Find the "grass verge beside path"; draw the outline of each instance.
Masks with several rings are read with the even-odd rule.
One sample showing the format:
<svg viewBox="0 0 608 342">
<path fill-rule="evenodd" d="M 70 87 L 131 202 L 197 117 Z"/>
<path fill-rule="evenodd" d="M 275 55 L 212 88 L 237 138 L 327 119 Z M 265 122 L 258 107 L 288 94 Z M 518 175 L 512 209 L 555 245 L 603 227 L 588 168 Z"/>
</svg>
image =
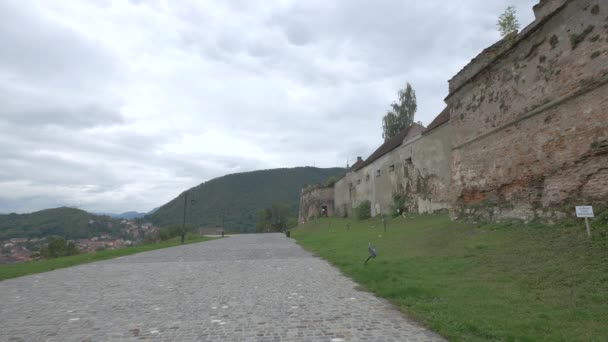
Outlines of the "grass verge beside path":
<svg viewBox="0 0 608 342">
<path fill-rule="evenodd" d="M 368 290 L 389 300 L 409 315 L 450 340 L 461 341 L 608 341 L 608 227 L 593 227 L 593 240 L 587 239 L 583 222 L 552 226 L 513 224 L 493 224 L 478 226 L 452 221 L 445 215 L 425 215 L 407 219 L 399 218 L 388 220 L 388 228 L 385 233 L 378 219 L 364 221 L 336 218 L 325 218 L 293 229 L 292 236 L 304 247 L 329 261 Z M 364 266 L 369 241 L 377 247 L 378 257 Z M 350 222 L 350 230 L 345 229 Z"/>
<path fill-rule="evenodd" d="M 0 281 L 3 280 L 33 274 L 40 273 L 62 268 L 98 261 L 164 248 L 178 246 L 180 245 L 179 237 L 162 242 L 146 244 L 110 250 L 106 250 L 92 253 L 85 253 L 72 256 L 60 257 L 59 258 L 4 265 L 0 265 Z M 190 236 L 185 240 L 185 244 L 196 243 L 216 239 L 218 238 L 196 236 Z"/>
</svg>

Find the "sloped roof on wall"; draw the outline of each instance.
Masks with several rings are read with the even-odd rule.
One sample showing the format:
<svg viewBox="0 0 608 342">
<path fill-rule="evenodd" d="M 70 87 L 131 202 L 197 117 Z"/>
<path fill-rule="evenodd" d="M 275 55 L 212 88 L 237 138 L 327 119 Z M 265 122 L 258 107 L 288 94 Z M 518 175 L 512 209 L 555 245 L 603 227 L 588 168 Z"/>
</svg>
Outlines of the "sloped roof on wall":
<svg viewBox="0 0 608 342">
<path fill-rule="evenodd" d="M 448 107 L 446 107 L 429 125 L 425 131 L 422 133 L 424 134 L 428 133 L 434 129 L 449 121 L 450 119 Z"/>
<path fill-rule="evenodd" d="M 362 160 L 357 160 L 357 162 L 356 162 L 350 167 L 349 171 L 351 171 L 359 169 L 364 163 L 364 161 Z"/>
<path fill-rule="evenodd" d="M 386 141 L 367 158 L 361 165 L 356 168 L 352 168 L 353 171 L 356 171 L 372 163 L 379 158 L 383 156 L 401 145 L 403 141 L 407 136 L 410 131 L 414 129 L 424 130 L 424 126 L 422 126 L 414 122 L 413 124 L 399 132 L 396 136 Z"/>
</svg>

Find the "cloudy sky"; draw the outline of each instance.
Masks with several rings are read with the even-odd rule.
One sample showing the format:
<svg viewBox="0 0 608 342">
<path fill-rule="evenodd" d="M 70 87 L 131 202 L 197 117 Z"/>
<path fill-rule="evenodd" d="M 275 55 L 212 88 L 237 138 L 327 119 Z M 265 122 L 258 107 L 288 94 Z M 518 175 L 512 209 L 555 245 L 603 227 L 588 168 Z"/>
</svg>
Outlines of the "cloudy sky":
<svg viewBox="0 0 608 342">
<path fill-rule="evenodd" d="M 532 7 L 537 0 L 365 0 L 266 0 L 262 1 L 144 0 L 60 0 L 56 1 L 0 0 L 0 212 L 25 212 L 66 205 L 97 212 L 146 211 L 165 203 L 187 188 L 223 174 L 260 169 L 314 165 L 320 167 L 343 166 L 358 155 L 366 157 L 381 143 L 381 119 L 401 86 L 410 81 L 419 99 L 417 119 L 426 125 L 443 109 L 448 80 L 482 49 L 499 39 L 496 18 L 509 5 L 515 5 L 522 28 L 533 20 Z"/>
</svg>

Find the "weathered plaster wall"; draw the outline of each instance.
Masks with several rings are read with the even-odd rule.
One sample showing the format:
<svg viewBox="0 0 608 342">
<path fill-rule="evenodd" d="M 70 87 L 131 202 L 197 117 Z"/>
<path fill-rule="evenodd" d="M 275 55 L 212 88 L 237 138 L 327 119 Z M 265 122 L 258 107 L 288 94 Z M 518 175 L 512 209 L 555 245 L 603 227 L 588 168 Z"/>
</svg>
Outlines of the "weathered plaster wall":
<svg viewBox="0 0 608 342">
<path fill-rule="evenodd" d="M 406 197 L 407 208 L 409 212 L 423 213 L 432 212 L 448 208 L 450 173 L 450 127 L 447 123 L 426 134 L 407 137 L 402 145 L 359 170 L 354 172 L 350 172 L 335 184 L 335 203 L 337 215 L 344 216 L 352 216 L 355 208 L 362 202 L 366 200 L 370 201 L 373 216 L 390 213 L 393 205 L 393 196 L 399 194 Z"/>
<path fill-rule="evenodd" d="M 397 149 L 383 156 L 372 163 L 355 172 L 350 172 L 342 179 L 335 184 L 335 204 L 338 215 L 343 216 L 352 216 L 356 207 L 360 205 L 363 201 L 368 200 L 371 204 L 372 216 L 382 213 L 388 213 L 392 200 L 392 194 L 394 190 L 398 189 L 402 182 L 403 174 L 403 167 L 396 166 L 400 163 Z M 393 168 L 389 167 L 394 164 Z"/>
<path fill-rule="evenodd" d="M 550 218 L 573 213 L 573 205 L 587 203 L 603 206 L 608 202 L 608 111 L 608 2 L 595 0 L 556 1 L 546 0 L 546 8 L 558 8 L 554 11 L 538 11 L 542 16 L 509 45 L 509 49 L 502 48 L 496 59 L 481 68 L 469 65 L 449 82 L 451 92 L 446 101 L 449 105 L 453 137 L 451 201 L 453 205 L 452 216 L 478 216 L 494 219 L 514 217 L 528 220 L 535 217 Z"/>
<path fill-rule="evenodd" d="M 356 206 L 352 199 L 352 191 L 348 191 L 352 186 L 354 177 L 352 172 L 347 172 L 345 176 L 338 180 L 334 185 L 334 202 L 335 212 L 336 216 L 345 217 L 352 216 L 352 209 Z"/>
<path fill-rule="evenodd" d="M 415 186 L 415 191 L 409 192 L 415 195 L 418 213 L 431 213 L 436 211 L 450 208 L 450 194 L 449 196 L 451 177 L 450 167 L 451 157 L 452 137 L 451 126 L 449 122 L 423 135 L 422 139 L 412 146 L 410 153 L 413 162 L 413 166 L 409 174 L 410 187 L 414 188 L 414 180 L 416 181 Z M 403 155 L 402 158 L 407 160 L 408 156 Z M 412 175 L 412 171 L 417 172 Z"/>
<path fill-rule="evenodd" d="M 299 219 L 299 223 L 303 224 L 313 218 L 320 217 L 322 214 L 323 205 L 327 207 L 326 216 L 334 216 L 334 188 L 332 187 L 310 186 L 302 190 L 300 200 Z"/>
<path fill-rule="evenodd" d="M 371 203 L 371 213 L 373 217 L 380 214 L 389 214 L 391 209 L 393 194 L 402 190 L 404 185 L 404 174 L 403 161 L 400 157 L 399 151 L 403 147 L 399 147 L 366 166 L 357 172 L 361 181 L 360 185 L 355 184 L 356 192 L 358 196 L 356 204 L 368 199 Z"/>
</svg>

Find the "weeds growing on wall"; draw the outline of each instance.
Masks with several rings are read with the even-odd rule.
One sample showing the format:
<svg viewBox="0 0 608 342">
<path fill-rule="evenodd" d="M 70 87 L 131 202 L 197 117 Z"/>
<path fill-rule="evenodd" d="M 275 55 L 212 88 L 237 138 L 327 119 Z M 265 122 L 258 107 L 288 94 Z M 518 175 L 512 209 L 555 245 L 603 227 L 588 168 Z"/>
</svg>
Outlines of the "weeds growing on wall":
<svg viewBox="0 0 608 342">
<path fill-rule="evenodd" d="M 367 200 L 357 206 L 356 211 L 356 215 L 359 220 L 363 220 L 367 219 L 371 217 L 371 202 Z"/>
<path fill-rule="evenodd" d="M 407 211 L 407 199 L 405 194 L 401 193 L 394 193 L 393 196 L 393 202 L 391 208 L 391 213 L 392 217 L 396 217 L 403 213 Z"/>
</svg>

